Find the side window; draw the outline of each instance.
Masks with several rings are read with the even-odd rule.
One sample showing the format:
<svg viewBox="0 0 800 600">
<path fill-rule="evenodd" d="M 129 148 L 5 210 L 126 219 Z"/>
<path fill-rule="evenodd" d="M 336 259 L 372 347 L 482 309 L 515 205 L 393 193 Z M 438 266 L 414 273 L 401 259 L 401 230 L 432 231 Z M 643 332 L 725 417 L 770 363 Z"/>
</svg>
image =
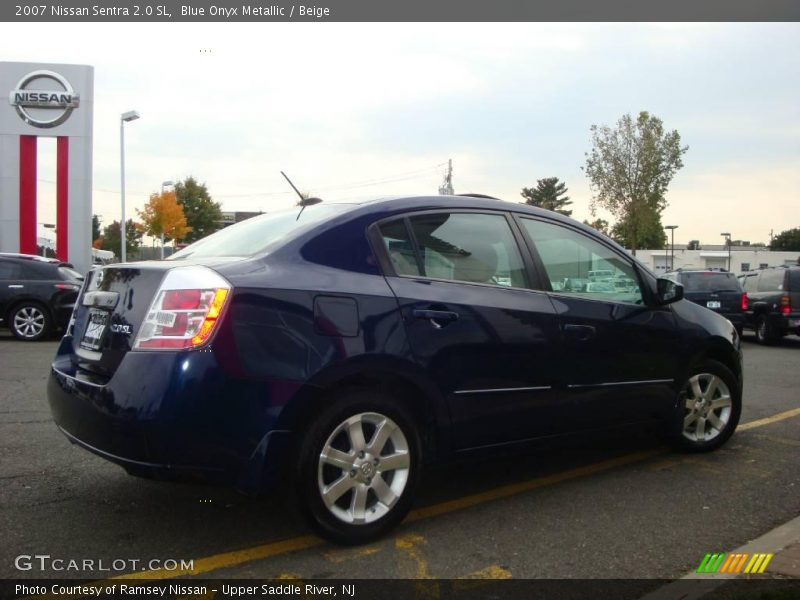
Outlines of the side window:
<svg viewBox="0 0 800 600">
<path fill-rule="evenodd" d="M 13 279 L 18 279 L 19 273 L 18 266 L 14 263 L 0 260 L 0 280 Z"/>
<path fill-rule="evenodd" d="M 390 259 L 397 275 L 416 276 L 422 275 L 419 271 L 413 247 L 408 235 L 408 231 L 402 218 L 385 224 L 380 226 L 380 231 Z"/>
<path fill-rule="evenodd" d="M 26 261 L 26 264 L 20 265 L 20 269 L 19 278 L 25 280 L 39 280 L 48 279 L 47 275 L 41 271 L 43 270 L 31 261 Z"/>
<path fill-rule="evenodd" d="M 602 244 L 581 233 L 565 227 L 531 219 L 522 219 L 523 225 L 542 261 L 553 291 L 580 296 L 592 299 L 641 304 L 643 299 L 635 271 L 631 263 Z"/>
<path fill-rule="evenodd" d="M 761 273 L 758 284 L 758 291 L 778 291 L 783 289 L 783 284 L 785 273 L 785 269 L 769 269 L 771 270 L 766 270 Z"/>
<path fill-rule="evenodd" d="M 499 215 L 472 213 L 437 213 L 413 216 L 409 219 L 417 244 L 426 277 L 465 282 L 491 284 L 501 286 L 528 287 L 527 275 L 519 249 L 505 216 Z"/>
</svg>

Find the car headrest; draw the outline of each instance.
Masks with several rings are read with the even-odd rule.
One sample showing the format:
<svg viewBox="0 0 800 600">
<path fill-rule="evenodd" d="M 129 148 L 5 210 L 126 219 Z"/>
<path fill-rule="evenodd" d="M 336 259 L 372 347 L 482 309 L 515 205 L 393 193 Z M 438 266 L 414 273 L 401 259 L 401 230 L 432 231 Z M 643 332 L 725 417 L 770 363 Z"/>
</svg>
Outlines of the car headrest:
<svg viewBox="0 0 800 600">
<path fill-rule="evenodd" d="M 496 274 L 498 263 L 498 258 L 496 250 L 490 243 L 476 240 L 471 243 L 469 249 L 470 254 L 465 256 L 460 256 L 454 260 L 454 279 L 461 281 L 480 283 L 488 283 Z"/>
</svg>

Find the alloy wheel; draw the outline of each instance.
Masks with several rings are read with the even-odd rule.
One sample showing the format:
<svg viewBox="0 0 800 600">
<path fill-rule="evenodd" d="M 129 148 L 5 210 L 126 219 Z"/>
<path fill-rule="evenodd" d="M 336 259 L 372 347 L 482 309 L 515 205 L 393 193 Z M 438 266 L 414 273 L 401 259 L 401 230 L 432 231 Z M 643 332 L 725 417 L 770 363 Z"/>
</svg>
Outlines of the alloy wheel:
<svg viewBox="0 0 800 600">
<path fill-rule="evenodd" d="M 44 330 L 46 322 L 45 316 L 42 310 L 34 306 L 25 306 L 14 313 L 13 326 L 16 332 L 23 338 L 30 339 L 40 336 Z"/>
<path fill-rule="evenodd" d="M 692 376 L 687 382 L 684 392 L 684 401 L 685 413 L 682 433 L 684 437 L 693 442 L 708 442 L 715 439 L 724 431 L 730 421 L 732 409 L 732 401 L 730 391 L 723 379 L 713 373 L 700 373 Z"/>
<path fill-rule="evenodd" d="M 334 516 L 345 523 L 362 524 L 375 522 L 389 512 L 401 497 L 408 481 L 411 463 L 408 441 L 399 426 L 390 418 L 375 412 L 366 412 L 351 416 L 337 426 L 323 445 L 318 462 L 318 489 L 324 504 Z"/>
</svg>

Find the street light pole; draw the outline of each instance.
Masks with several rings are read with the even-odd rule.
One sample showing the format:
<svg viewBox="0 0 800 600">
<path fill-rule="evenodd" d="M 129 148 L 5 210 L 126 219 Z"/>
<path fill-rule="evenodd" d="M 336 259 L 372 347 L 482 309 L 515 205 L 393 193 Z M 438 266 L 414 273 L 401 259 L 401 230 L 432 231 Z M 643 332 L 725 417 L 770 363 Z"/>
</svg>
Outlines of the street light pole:
<svg viewBox="0 0 800 600">
<path fill-rule="evenodd" d="M 676 225 L 668 225 L 664 228 L 671 230 L 671 252 L 670 267 L 670 271 L 674 271 L 674 230 L 679 227 Z"/>
<path fill-rule="evenodd" d="M 165 191 L 165 187 L 174 185 L 174 182 L 172 180 L 162 181 L 161 188 L 161 196 L 163 197 Z M 160 255 L 160 259 L 163 260 L 164 258 L 164 237 L 163 224 L 162 222 L 161 242 Z"/>
<path fill-rule="evenodd" d="M 731 233 L 727 232 L 724 232 L 719 234 L 725 237 L 727 246 L 728 254 L 728 269 L 729 273 L 731 269 Z"/>
<path fill-rule="evenodd" d="M 127 259 L 126 250 L 126 222 L 125 199 L 125 183 L 124 126 L 125 122 L 129 122 L 137 119 L 141 116 L 135 111 L 129 111 L 120 115 L 120 144 L 121 178 L 121 221 L 120 225 L 121 245 L 121 250 L 120 254 L 121 262 L 125 263 Z"/>
</svg>

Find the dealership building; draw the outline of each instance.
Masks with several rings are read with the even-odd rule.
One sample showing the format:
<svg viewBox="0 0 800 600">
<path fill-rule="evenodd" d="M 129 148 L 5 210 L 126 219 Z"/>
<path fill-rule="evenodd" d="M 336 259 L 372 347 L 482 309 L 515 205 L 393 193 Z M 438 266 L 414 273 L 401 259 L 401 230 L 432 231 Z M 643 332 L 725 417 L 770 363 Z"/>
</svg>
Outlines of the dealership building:
<svg viewBox="0 0 800 600">
<path fill-rule="evenodd" d="M 704 246 L 699 249 L 690 250 L 683 246 L 674 248 L 674 264 L 672 260 L 672 251 L 669 245 L 663 250 L 637 250 L 636 254 L 637 258 L 648 266 L 658 275 L 674 269 L 706 269 L 711 268 L 728 269 L 737 274 L 770 267 L 797 265 L 800 258 L 800 251 L 772 251 L 763 246 L 731 246 L 730 255 L 727 246 L 720 245 Z"/>
</svg>

